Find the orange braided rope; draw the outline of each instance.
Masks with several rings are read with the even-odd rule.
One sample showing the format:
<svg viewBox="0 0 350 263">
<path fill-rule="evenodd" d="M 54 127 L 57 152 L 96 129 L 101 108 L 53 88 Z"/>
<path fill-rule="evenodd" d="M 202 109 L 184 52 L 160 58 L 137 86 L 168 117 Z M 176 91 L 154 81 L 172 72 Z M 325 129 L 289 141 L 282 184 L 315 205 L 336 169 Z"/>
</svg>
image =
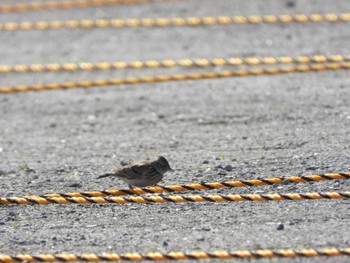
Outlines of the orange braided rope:
<svg viewBox="0 0 350 263">
<path fill-rule="evenodd" d="M 120 197 L 24 197 L 20 198 L 14 197 L 4 197 L 0 198 L 0 205 L 34 205 L 65 204 L 63 205 L 72 204 L 121 204 L 138 203 L 142 204 L 157 203 L 176 203 L 199 202 L 227 202 L 260 201 L 283 201 L 290 200 L 299 201 L 303 200 L 336 199 L 346 199 L 350 198 L 350 191 L 345 192 L 332 192 L 318 193 L 314 192 L 310 193 L 306 193 L 266 194 L 262 195 L 258 194 L 236 195 L 228 194 L 230 195 L 223 195 L 219 194 L 213 195 L 162 195 L 138 196 Z"/>
<path fill-rule="evenodd" d="M 287 56 L 277 57 L 254 57 L 240 58 L 236 57 L 228 58 L 217 58 L 211 59 L 203 58 L 191 60 L 192 59 L 182 59 L 178 60 L 168 59 L 159 61 L 155 60 L 126 62 L 124 61 L 91 63 L 87 62 L 81 63 L 67 63 L 61 64 L 53 63 L 44 65 L 42 64 L 35 64 L 27 65 L 21 64 L 12 66 L 6 65 L 0 65 L 0 73 L 18 73 L 41 72 L 77 71 L 105 70 L 118 69 L 166 68 L 179 67 L 200 67 L 223 66 L 261 65 L 292 64 L 302 64 L 323 63 L 346 62 L 350 62 L 350 55 L 331 55 L 327 56 L 323 55 L 316 55 L 314 56 L 301 56 L 291 57 Z"/>
<path fill-rule="evenodd" d="M 154 252 L 145 254 L 135 253 L 118 254 L 114 253 L 96 254 L 91 253 L 78 255 L 72 254 L 46 254 L 32 255 L 28 254 L 8 255 L 0 255 L 0 262 L 5 263 L 24 262 L 50 262 L 54 261 L 61 262 L 86 261 L 148 261 L 186 260 L 221 259 L 219 260 L 234 259 L 275 258 L 325 257 L 350 256 L 350 247 L 344 248 L 330 248 L 318 249 L 312 248 L 295 250 L 291 249 L 280 249 L 272 250 L 268 249 L 250 250 L 222 251 L 204 252 L 206 251 L 188 252 L 172 252 L 166 253 Z"/>
<path fill-rule="evenodd" d="M 50 198 L 53 197 L 99 197 L 114 196 L 137 195 L 167 193 L 179 192 L 216 190 L 224 188 L 253 187 L 273 185 L 278 185 L 286 182 L 293 183 L 304 183 L 325 181 L 350 179 L 350 172 L 346 172 L 342 173 L 329 173 L 318 175 L 297 176 L 283 177 L 279 178 L 277 177 L 262 179 L 241 180 L 237 181 L 213 182 L 207 182 L 179 185 L 175 185 L 163 186 L 140 188 L 116 190 L 91 191 L 78 193 L 79 192 L 56 194 L 47 194 L 39 196 L 24 196 L 25 198 L 29 197 L 30 198 L 37 197 L 35 198 L 46 197 Z"/>
<path fill-rule="evenodd" d="M 38 2 L 34 3 L 24 4 L 10 5 L 6 5 L 0 6 L 0 13 L 8 13 L 27 12 L 32 11 L 53 10 L 68 9 L 75 8 L 98 7 L 116 5 L 138 4 L 145 3 L 156 2 L 160 2 L 164 0 L 74 0 L 76 1 L 68 0 L 64 0 L 62 1 Z M 4 25 L 8 24 L 9 25 L 14 23 L 5 23 Z M 25 23 L 20 23 L 25 25 L 28 22 L 23 22 Z"/>
<path fill-rule="evenodd" d="M 304 73 L 324 71 L 350 70 L 350 63 L 334 63 L 332 64 L 325 64 L 303 65 L 292 67 L 271 68 L 257 69 L 218 72 L 194 73 L 186 75 L 185 74 L 169 75 L 164 75 L 153 77 L 117 79 L 89 81 L 61 83 L 54 83 L 43 85 L 22 86 L 10 87 L 0 87 L 0 94 L 14 93 L 35 91 L 58 90 L 69 89 L 98 87 L 113 86 L 157 83 L 177 81 L 213 79 L 237 77 L 257 76 L 266 75 L 274 75 L 296 73 Z"/>
<path fill-rule="evenodd" d="M 23 23 L 11 22 L 0 24 L 0 31 L 31 30 L 66 29 L 71 29 L 84 28 L 88 29 L 95 28 L 105 28 L 112 27 L 116 28 L 133 27 L 166 27 L 201 26 L 224 25 L 230 25 L 234 24 L 238 25 L 249 24 L 255 24 L 298 23 L 312 23 L 329 22 L 333 23 L 338 22 L 350 22 L 350 13 L 343 13 L 337 14 L 333 13 L 317 14 L 302 14 L 290 15 L 286 14 L 280 15 L 271 15 L 259 16 L 255 15 L 251 16 L 241 16 L 197 17 L 186 17 L 164 18 L 124 19 L 106 19 L 92 20 L 88 19 L 82 20 L 56 21 L 22 22 Z M 103 0 L 109 5 L 114 4 L 144 2 L 148 2 L 152 0 Z M 15 9 L 16 6 L 0 6 L 0 12 L 10 12 Z M 21 8 L 25 11 L 29 7 L 25 5 Z M 36 5 L 39 7 L 46 4 L 37 3 Z M 101 0 L 96 2 L 102 5 L 103 1 Z M 52 4 L 52 10 L 55 5 Z M 80 0 L 84 3 L 87 1 Z M 73 4 L 67 5 L 65 6 L 70 6 Z"/>
</svg>

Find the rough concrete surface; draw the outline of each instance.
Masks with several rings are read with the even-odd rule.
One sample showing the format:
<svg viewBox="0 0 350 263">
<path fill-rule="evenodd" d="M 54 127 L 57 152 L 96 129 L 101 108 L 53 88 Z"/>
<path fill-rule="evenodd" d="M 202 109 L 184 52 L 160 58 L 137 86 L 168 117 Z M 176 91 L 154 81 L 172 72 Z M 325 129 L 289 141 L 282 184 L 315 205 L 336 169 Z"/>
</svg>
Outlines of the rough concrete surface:
<svg viewBox="0 0 350 263">
<path fill-rule="evenodd" d="M 165 155 L 176 172 L 165 177 L 162 185 L 207 181 L 240 180 L 245 179 L 349 171 L 350 103 L 349 71 L 328 72 L 166 83 L 4 95 L 0 95 L 0 196 L 17 196 L 38 194 L 125 188 L 125 184 L 114 179 L 97 180 L 96 176 L 125 162 L 153 159 L 159 154 Z M 39 253 L 129 252 L 256 249 L 263 248 L 350 247 L 350 200 L 321 200 L 316 201 L 174 204 L 7 206 L 0 207 L 0 254 Z M 165 28 L 51 30 L 52 31 L 0 32 L 0 64 L 17 64 L 146 60 L 151 59 L 245 56 L 286 56 L 322 54 L 347 54 L 350 38 L 349 23 L 288 24 Z M 180 0 L 166 3 L 21 13 L 1 15 L 0 22 L 78 19 L 237 15 L 249 15 L 342 12 L 349 11 L 349 0 L 244 0 Z M 0 76 L 0 86 L 24 85 L 121 77 L 212 71 L 219 71 L 225 68 L 193 69 L 178 69 L 138 70 L 62 73 L 10 74 Z M 223 190 L 217 192 L 227 194 L 307 192 L 318 191 L 350 191 L 350 181 L 330 182 Z M 314 259 L 277 259 L 272 262 L 349 262 L 349 257 Z M 232 165 L 232 172 L 221 169 L 227 165 Z M 13 1 L 1 0 L 1 4 L 13 4 Z M 257 259 L 249 262 L 269 262 Z"/>
</svg>

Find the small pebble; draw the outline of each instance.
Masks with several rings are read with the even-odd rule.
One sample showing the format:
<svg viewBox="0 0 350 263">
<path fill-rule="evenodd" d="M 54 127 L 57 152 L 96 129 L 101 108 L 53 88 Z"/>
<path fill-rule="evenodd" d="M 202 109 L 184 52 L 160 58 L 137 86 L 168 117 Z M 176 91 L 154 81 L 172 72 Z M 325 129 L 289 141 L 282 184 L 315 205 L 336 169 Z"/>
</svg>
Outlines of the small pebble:
<svg viewBox="0 0 350 263">
<path fill-rule="evenodd" d="M 127 161 L 122 161 L 119 163 L 123 166 L 125 166 L 129 164 Z"/>
<path fill-rule="evenodd" d="M 87 119 L 89 119 L 87 120 L 92 122 L 96 120 L 96 116 L 94 115 L 89 115 Z"/>
<path fill-rule="evenodd" d="M 8 214 L 8 216 L 12 217 L 16 217 L 18 215 L 13 211 L 9 211 Z"/>
<path fill-rule="evenodd" d="M 284 224 L 280 223 L 277 227 L 277 230 L 284 230 L 285 226 L 284 228 Z"/>
<path fill-rule="evenodd" d="M 232 171 L 233 169 L 234 168 L 230 165 L 227 165 L 223 168 L 227 171 Z"/>
<path fill-rule="evenodd" d="M 318 167 L 310 166 L 306 168 L 307 171 L 311 171 L 309 170 L 313 171 L 318 169 Z"/>
<path fill-rule="evenodd" d="M 69 187 L 81 188 L 82 186 L 79 182 L 75 182 L 71 184 L 70 183 Z"/>
<path fill-rule="evenodd" d="M 284 180 L 283 183 L 284 185 L 288 185 L 292 184 L 292 182 L 288 180 Z"/>
<path fill-rule="evenodd" d="M 283 189 L 283 187 L 279 185 L 273 185 L 273 188 L 278 189 Z"/>
<path fill-rule="evenodd" d="M 204 160 L 203 163 L 204 164 L 209 164 L 209 161 L 208 160 Z"/>
<path fill-rule="evenodd" d="M 287 1 L 286 3 L 287 7 L 291 7 L 290 8 L 292 7 L 296 7 L 294 6 L 296 5 L 294 1 Z"/>
</svg>

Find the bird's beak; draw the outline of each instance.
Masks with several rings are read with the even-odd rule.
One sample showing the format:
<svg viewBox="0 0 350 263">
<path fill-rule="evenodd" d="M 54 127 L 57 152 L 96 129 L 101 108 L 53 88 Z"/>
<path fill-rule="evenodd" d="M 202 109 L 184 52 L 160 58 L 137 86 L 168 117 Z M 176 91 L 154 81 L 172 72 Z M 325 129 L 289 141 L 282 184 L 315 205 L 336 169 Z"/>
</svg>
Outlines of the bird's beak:
<svg viewBox="0 0 350 263">
<path fill-rule="evenodd" d="M 169 171 L 171 172 L 175 172 L 175 169 L 174 171 L 171 167 Z"/>
</svg>

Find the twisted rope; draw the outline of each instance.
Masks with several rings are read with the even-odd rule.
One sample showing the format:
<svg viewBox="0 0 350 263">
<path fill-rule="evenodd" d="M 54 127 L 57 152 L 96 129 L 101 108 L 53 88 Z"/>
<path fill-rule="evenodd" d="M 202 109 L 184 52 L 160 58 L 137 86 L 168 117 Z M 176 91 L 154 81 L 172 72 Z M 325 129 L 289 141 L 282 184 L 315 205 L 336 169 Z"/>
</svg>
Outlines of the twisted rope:
<svg viewBox="0 0 350 263">
<path fill-rule="evenodd" d="M 27 85 L 12 87 L 0 87 L 0 94 L 35 91 L 56 90 L 97 87 L 112 86 L 129 85 L 151 83 L 158 83 L 176 81 L 194 80 L 213 79 L 236 77 L 258 76 L 265 75 L 272 75 L 296 73 L 305 73 L 323 71 L 331 71 L 346 70 L 350 69 L 350 62 L 345 63 L 320 64 L 308 65 L 303 65 L 292 67 L 271 68 L 257 69 L 218 72 L 194 73 L 186 75 L 185 74 L 169 75 L 164 75 L 153 77 L 117 79 L 90 81 L 59 83 L 53 83 L 44 85 L 38 84 L 40 85 L 26 86 Z"/>
<path fill-rule="evenodd" d="M 68 9 L 75 8 L 98 7 L 116 5 L 139 4 L 144 3 L 155 2 L 159 2 L 163 0 L 78 0 L 74 1 L 68 0 L 64 0 L 57 2 L 52 1 L 48 2 L 40 2 L 25 4 L 10 5 L 6 5 L 0 6 L 0 13 L 9 13 L 28 12 L 32 11 L 53 10 Z M 22 29 L 26 28 L 26 24 L 31 24 L 31 22 L 15 23 L 5 23 L 0 26 L 1 30 L 6 30 L 13 31 L 10 26 L 16 24 L 21 25 Z M 41 23 L 47 23 L 45 22 L 38 22 L 36 26 L 36 30 L 40 28 Z M 4 29 L 3 26 L 4 26 L 10 29 Z M 69 26 L 69 20 L 66 25 Z M 54 22 L 52 25 L 53 27 L 54 29 Z"/>
<path fill-rule="evenodd" d="M 229 25 L 257 24 L 296 23 L 345 22 L 350 22 L 350 13 L 343 13 L 337 14 L 333 13 L 317 14 L 301 14 L 291 15 L 285 14 L 281 15 L 249 16 L 243 16 L 195 17 L 158 18 L 130 19 L 110 19 L 88 20 L 90 19 L 80 20 L 58 21 L 20 22 L 22 23 L 10 22 L 0 24 L 0 31 L 33 30 L 63 29 L 72 29 L 83 28 L 87 29 L 96 28 L 106 28 L 111 27 L 115 28 L 136 27 L 169 27 L 198 26 Z M 91 4 L 89 5 L 86 4 L 86 0 L 81 0 L 76 3 L 68 1 L 61 3 L 51 2 L 53 3 L 38 3 L 30 5 L 4 6 L 0 7 L 0 13 L 32 11 L 32 10 L 53 9 L 63 8 L 82 7 L 97 5 L 128 4 L 148 2 L 152 0 L 98 0 L 87 1 Z"/>
<path fill-rule="evenodd" d="M 83 63 L 69 63 L 59 64 L 55 63 L 43 65 L 44 64 L 35 64 L 27 65 L 21 64 L 12 66 L 6 65 L 0 65 L 0 73 L 17 73 L 40 72 L 76 71 L 106 70 L 117 69 L 128 69 L 159 68 L 186 67 L 199 67 L 222 66 L 262 65 L 291 64 L 301 64 L 345 62 L 350 61 L 350 55 L 331 55 L 329 56 L 319 55 L 313 56 L 304 56 L 290 57 L 286 56 L 280 57 L 264 57 L 260 58 L 256 57 L 240 58 L 220 58 L 208 59 L 204 58 L 191 60 L 192 59 L 182 59 L 178 60 L 168 59 L 159 61 L 155 60 L 126 62 L 124 61 L 91 63 L 87 62 Z"/>
<path fill-rule="evenodd" d="M 327 257 L 350 256 L 350 247 L 344 248 L 334 248 L 316 249 L 312 248 L 296 250 L 290 249 L 268 250 L 270 249 L 250 250 L 222 251 L 207 252 L 203 251 L 184 253 L 186 252 L 174 252 L 164 253 L 156 252 L 144 254 L 136 253 L 117 254 L 115 253 L 98 255 L 93 253 L 77 255 L 73 254 L 41 254 L 37 255 L 21 254 L 12 256 L 10 255 L 0 255 L 0 262 L 4 263 L 21 262 L 50 262 L 54 261 L 61 262 L 86 261 L 147 261 L 184 260 L 222 259 L 220 260 L 229 259 L 243 259 L 266 258 L 270 259 L 273 258 L 289 258 L 312 257 Z"/>
<path fill-rule="evenodd" d="M 257 179 L 233 181 L 217 182 L 207 182 L 191 184 L 162 186 L 142 188 L 115 190 L 92 191 L 77 193 L 79 192 L 57 194 L 57 193 L 38 196 L 23 196 L 26 198 L 45 198 L 60 197 L 64 198 L 69 197 L 98 197 L 115 196 L 136 195 L 153 194 L 168 193 L 192 191 L 203 191 L 216 189 L 246 187 L 252 187 L 283 184 L 287 182 L 294 183 L 304 183 L 324 181 L 350 179 L 350 172 L 346 172 L 344 173 L 330 173 L 318 175 L 296 176 L 285 177 L 277 178 L 277 177 L 262 179 Z"/>
<path fill-rule="evenodd" d="M 27 197 L 17 198 L 19 197 L 0 198 L 0 205 L 25 205 L 36 204 L 40 205 L 59 204 L 118 204 L 139 203 L 143 204 L 156 203 L 170 203 L 205 202 L 232 202 L 255 201 L 279 201 L 292 200 L 296 201 L 305 200 L 334 199 L 346 199 L 350 198 L 350 191 L 345 192 L 332 192 L 318 193 L 314 192 L 310 193 L 295 193 L 277 194 L 279 193 L 261 195 L 257 194 L 237 195 L 222 195 L 218 194 L 214 195 L 167 195 L 134 196 L 124 197 L 46 197 Z"/>
</svg>

